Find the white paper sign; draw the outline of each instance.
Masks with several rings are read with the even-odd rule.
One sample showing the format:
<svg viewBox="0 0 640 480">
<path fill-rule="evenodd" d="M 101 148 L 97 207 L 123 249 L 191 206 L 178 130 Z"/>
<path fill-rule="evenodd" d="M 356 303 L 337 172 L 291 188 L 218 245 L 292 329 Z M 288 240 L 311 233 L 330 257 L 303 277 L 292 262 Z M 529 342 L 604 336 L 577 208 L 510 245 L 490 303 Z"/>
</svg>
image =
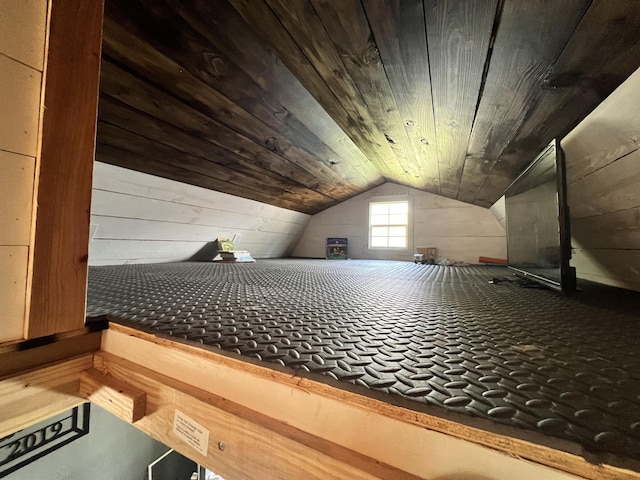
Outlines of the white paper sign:
<svg viewBox="0 0 640 480">
<path fill-rule="evenodd" d="M 175 411 L 173 431 L 175 435 L 197 450 L 201 455 L 207 456 L 209 436 L 209 431 L 197 422 L 178 410 Z"/>
</svg>

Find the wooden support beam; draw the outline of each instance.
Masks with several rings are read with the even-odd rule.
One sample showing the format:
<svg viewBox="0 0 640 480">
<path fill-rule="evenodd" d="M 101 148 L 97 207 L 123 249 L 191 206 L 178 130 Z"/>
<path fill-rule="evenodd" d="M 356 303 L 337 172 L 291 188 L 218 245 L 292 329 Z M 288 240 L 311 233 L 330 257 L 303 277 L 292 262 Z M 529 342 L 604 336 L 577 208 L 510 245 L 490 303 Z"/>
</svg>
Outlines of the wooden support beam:
<svg viewBox="0 0 640 480">
<path fill-rule="evenodd" d="M 25 338 L 36 338 L 83 327 L 86 300 L 89 224 L 97 110 L 103 9 L 102 1 L 84 0 L 57 0 L 52 3 L 50 22 L 50 35 L 44 94 L 41 154 L 36 166 L 35 231 L 32 238 L 30 279 L 27 283 L 30 288 L 30 310 L 25 327 Z"/>
<path fill-rule="evenodd" d="M 92 363 L 92 354 L 86 354 L 75 358 L 57 363 L 20 375 L 0 377 L 0 438 L 81 404 L 86 401 L 79 393 L 79 380 L 81 372 L 91 367 Z"/>
<path fill-rule="evenodd" d="M 101 373 L 95 369 L 91 369 L 81 373 L 80 378 L 80 394 L 84 397 L 125 421 L 133 423 L 145 416 L 146 410 L 146 393 L 135 388 L 122 381 L 107 375 Z"/>
<path fill-rule="evenodd" d="M 640 475 L 630 470 L 604 465 L 591 464 L 581 457 L 575 445 L 557 440 L 553 447 L 531 442 L 521 438 L 522 432 L 513 430 L 503 433 L 484 430 L 394 405 L 295 375 L 293 371 L 279 371 L 220 354 L 211 350 L 144 333 L 124 326 L 113 324 L 103 337 L 102 351 L 126 358 L 139 366 L 185 385 L 190 385 L 209 396 L 221 398 L 221 407 L 235 405 L 256 412 L 270 421 L 285 424 L 300 432 L 421 478 L 433 478 L 455 475 L 472 477 L 569 479 L 576 475 L 590 479 L 640 479 Z M 130 382 L 146 391 L 150 403 L 156 394 L 139 383 Z M 146 428 L 163 433 L 161 427 L 150 424 Z M 200 414 L 194 417 L 200 423 Z"/>
<path fill-rule="evenodd" d="M 133 385 L 147 393 L 147 415 L 137 421 L 135 427 L 226 478 L 260 479 L 267 478 L 295 478 L 318 479 L 333 478 L 356 479 L 397 478 L 417 480 L 417 477 L 356 453 L 305 434 L 285 424 L 273 420 L 197 387 L 147 369 L 121 358 L 101 352 L 95 359 L 96 370 L 83 373 L 82 378 L 92 377 L 91 383 L 103 383 L 107 377 L 113 386 L 119 384 L 127 391 Z M 95 402 L 113 412 L 102 400 Z"/>
<path fill-rule="evenodd" d="M 42 337 L 36 340 L 6 343 L 0 346 L 0 376 L 5 376 L 22 372 L 44 365 L 86 353 L 94 352 L 99 350 L 101 341 L 101 331 L 95 331 L 91 332 L 84 328 L 80 331 L 70 332 L 65 334 Z"/>
</svg>

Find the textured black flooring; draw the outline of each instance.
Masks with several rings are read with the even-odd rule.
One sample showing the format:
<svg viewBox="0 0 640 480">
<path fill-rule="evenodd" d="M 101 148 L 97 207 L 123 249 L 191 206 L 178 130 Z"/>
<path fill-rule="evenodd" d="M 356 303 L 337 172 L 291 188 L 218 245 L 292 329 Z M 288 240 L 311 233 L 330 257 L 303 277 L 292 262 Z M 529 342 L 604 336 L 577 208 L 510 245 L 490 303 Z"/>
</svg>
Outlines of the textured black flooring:
<svg viewBox="0 0 640 480">
<path fill-rule="evenodd" d="M 640 459 L 640 343 L 637 335 L 640 318 L 640 293 L 583 283 L 584 291 L 570 298 L 545 289 L 518 287 L 507 269 L 496 267 L 447 267 L 416 265 L 408 262 L 297 260 L 263 260 L 253 264 L 183 263 L 90 268 L 88 316 L 108 314 L 136 327 L 202 343 L 260 361 L 295 369 L 299 374 L 317 378 L 400 405 L 459 420 L 488 419 L 483 425 L 501 424 L 524 429 L 513 431 L 533 434 L 534 442 L 557 437 L 577 443 L 588 452 L 608 452 L 632 459 Z M 487 282 L 494 276 L 508 281 L 497 284 Z"/>
</svg>

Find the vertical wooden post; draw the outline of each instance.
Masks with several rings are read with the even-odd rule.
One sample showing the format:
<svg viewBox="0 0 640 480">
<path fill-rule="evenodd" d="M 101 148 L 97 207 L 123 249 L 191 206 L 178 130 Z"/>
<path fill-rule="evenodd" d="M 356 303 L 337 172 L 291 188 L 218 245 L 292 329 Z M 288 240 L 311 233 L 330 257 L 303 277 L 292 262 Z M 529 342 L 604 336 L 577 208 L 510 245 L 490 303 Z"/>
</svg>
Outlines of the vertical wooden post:
<svg viewBox="0 0 640 480">
<path fill-rule="evenodd" d="M 80 328 L 84 325 L 86 291 L 92 173 L 94 156 L 101 49 L 103 6 L 102 0 L 52 0 L 49 45 L 45 80 L 41 154 L 36 172 L 36 201 L 35 231 L 32 237 L 30 311 L 25 327 L 25 338 L 32 338 Z"/>
</svg>

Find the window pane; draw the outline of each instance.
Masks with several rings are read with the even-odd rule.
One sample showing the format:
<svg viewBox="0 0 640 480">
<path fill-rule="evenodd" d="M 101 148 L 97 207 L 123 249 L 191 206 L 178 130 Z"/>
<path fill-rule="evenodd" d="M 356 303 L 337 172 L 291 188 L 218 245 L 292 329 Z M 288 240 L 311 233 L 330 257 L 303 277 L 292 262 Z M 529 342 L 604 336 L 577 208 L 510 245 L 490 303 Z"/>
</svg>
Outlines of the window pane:
<svg viewBox="0 0 640 480">
<path fill-rule="evenodd" d="M 391 247 L 405 248 L 406 246 L 406 238 L 404 237 L 389 237 L 388 246 Z"/>
<path fill-rule="evenodd" d="M 389 216 L 389 224 L 394 225 L 403 225 L 407 224 L 407 215 L 405 214 L 395 214 Z"/>
<path fill-rule="evenodd" d="M 408 202 L 377 202 L 369 204 L 370 247 L 377 248 L 407 248 L 408 220 Z"/>
<path fill-rule="evenodd" d="M 393 203 L 389 204 L 389 212 L 393 214 L 406 214 L 408 211 L 408 203 L 406 202 L 400 202 L 398 203 Z"/>
<path fill-rule="evenodd" d="M 387 234 L 391 237 L 402 237 L 402 238 L 406 237 L 406 227 L 402 226 L 396 226 L 392 227 L 389 227 L 389 234 Z"/>
<path fill-rule="evenodd" d="M 388 246 L 387 241 L 387 237 L 372 237 L 371 240 L 371 247 L 386 247 Z"/>
<path fill-rule="evenodd" d="M 373 203 L 371 204 L 370 205 L 370 213 L 371 215 L 384 214 L 388 214 L 389 212 L 389 204 L 381 203 Z"/>
<path fill-rule="evenodd" d="M 387 215 L 372 215 L 371 218 L 371 225 L 388 225 L 389 223 L 389 216 Z"/>
<path fill-rule="evenodd" d="M 388 236 L 389 227 L 383 226 L 385 227 L 372 227 L 371 232 L 371 236 L 374 237 L 384 237 Z"/>
</svg>

